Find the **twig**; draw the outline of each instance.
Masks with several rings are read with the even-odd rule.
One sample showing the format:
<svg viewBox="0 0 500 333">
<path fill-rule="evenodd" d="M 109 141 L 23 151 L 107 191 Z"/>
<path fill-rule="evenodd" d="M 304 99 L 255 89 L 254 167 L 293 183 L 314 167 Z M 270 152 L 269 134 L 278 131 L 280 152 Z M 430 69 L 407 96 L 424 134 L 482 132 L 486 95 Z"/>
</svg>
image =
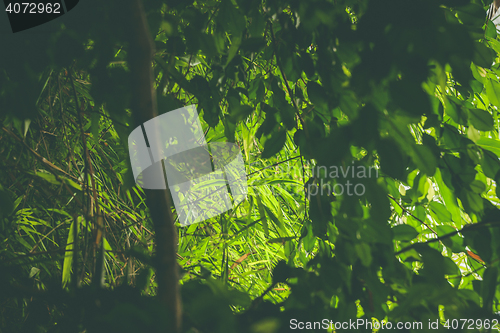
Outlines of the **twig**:
<svg viewBox="0 0 500 333">
<path fill-rule="evenodd" d="M 80 184 L 81 184 L 79 180 L 75 177 L 69 174 L 52 163 L 39 154 L 25 143 L 23 140 L 18 137 L 12 132 L 3 126 L 2 129 L 4 131 L 16 140 L 23 144 L 36 158 L 47 166 L 49 167 L 49 171 L 55 176 L 56 176 L 56 179 L 60 180 L 59 175 L 53 171 L 57 171 L 62 173 L 66 176 L 72 179 L 76 182 Z"/>
<path fill-rule="evenodd" d="M 392 199 L 394 202 L 398 204 L 403 211 L 411 216 L 418 221 L 424 225 L 435 234 L 439 239 L 439 236 L 436 231 L 433 230 L 427 223 L 416 217 L 407 209 L 403 206 L 393 197 L 389 194 L 388 193 L 388 197 Z"/>
<path fill-rule="evenodd" d="M 485 227 L 500 227 L 500 221 L 490 221 L 488 222 L 481 222 L 472 224 L 468 224 L 463 228 L 439 237 L 428 240 L 426 242 L 422 242 L 414 243 L 406 247 L 395 253 L 395 255 L 399 255 L 412 249 L 422 244 L 428 244 L 443 240 L 451 237 L 459 233 L 468 232 L 468 231 Z"/>
</svg>

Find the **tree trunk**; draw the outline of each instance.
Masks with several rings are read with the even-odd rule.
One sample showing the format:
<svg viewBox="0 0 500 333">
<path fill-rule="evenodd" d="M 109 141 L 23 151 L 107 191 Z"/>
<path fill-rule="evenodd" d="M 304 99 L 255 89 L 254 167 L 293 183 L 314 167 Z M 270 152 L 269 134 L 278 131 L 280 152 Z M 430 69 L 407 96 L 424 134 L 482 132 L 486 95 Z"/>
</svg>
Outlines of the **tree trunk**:
<svg viewBox="0 0 500 333">
<path fill-rule="evenodd" d="M 158 286 L 158 299 L 170 309 L 169 316 L 173 324 L 172 332 L 181 332 L 182 307 L 178 283 L 178 271 L 176 259 L 177 241 L 177 235 L 171 209 L 172 203 L 167 190 L 145 190 L 148 206 L 155 230 L 156 250 L 156 279 Z M 148 27 L 143 7 L 140 0 L 127 0 L 129 7 L 129 18 L 126 22 L 129 30 L 127 36 L 129 42 L 128 57 L 128 62 L 131 74 L 132 101 L 131 105 L 137 125 L 142 124 L 158 115 L 157 111 L 156 94 L 154 87 L 152 61 L 154 53 L 154 45 Z"/>
</svg>

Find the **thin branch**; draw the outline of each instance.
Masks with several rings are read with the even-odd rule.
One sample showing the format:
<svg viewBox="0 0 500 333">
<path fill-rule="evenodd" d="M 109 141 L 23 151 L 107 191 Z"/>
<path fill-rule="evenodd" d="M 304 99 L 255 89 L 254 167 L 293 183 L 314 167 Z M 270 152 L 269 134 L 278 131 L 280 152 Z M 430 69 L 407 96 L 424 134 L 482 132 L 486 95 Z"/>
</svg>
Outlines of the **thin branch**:
<svg viewBox="0 0 500 333">
<path fill-rule="evenodd" d="M 468 232 L 469 231 L 486 227 L 500 227 L 500 221 L 489 221 L 487 222 L 481 222 L 472 224 L 468 224 L 463 228 L 439 237 L 428 240 L 426 242 L 422 242 L 414 243 L 406 247 L 395 253 L 395 255 L 399 255 L 412 249 L 422 244 L 428 244 L 443 240 L 451 237 L 460 233 Z"/>
<path fill-rule="evenodd" d="M 435 231 L 425 222 L 415 216 L 407 209 L 398 202 L 394 197 L 389 194 L 388 193 L 388 197 L 391 198 L 394 202 L 398 204 L 403 211 L 411 216 L 418 221 L 424 225 L 430 230 L 437 236 L 439 237 L 439 236 L 436 231 Z"/>
<path fill-rule="evenodd" d="M 66 176 L 72 179 L 78 183 L 81 184 L 79 180 L 75 177 L 69 174 L 52 163 L 39 154 L 25 143 L 25 142 L 12 132 L 3 126 L 2 129 L 4 131 L 12 137 L 17 141 L 21 143 L 40 161 L 44 164 L 49 167 L 49 170 L 57 179 L 58 175 L 53 171 L 57 171 L 62 173 Z"/>
</svg>

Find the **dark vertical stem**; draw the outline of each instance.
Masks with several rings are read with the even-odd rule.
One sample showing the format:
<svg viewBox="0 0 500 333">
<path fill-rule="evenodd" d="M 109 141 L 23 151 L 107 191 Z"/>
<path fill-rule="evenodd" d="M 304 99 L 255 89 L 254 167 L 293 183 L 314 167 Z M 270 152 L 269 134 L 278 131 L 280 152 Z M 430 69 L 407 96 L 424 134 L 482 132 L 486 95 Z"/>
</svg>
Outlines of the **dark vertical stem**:
<svg viewBox="0 0 500 333">
<path fill-rule="evenodd" d="M 177 235 L 171 210 L 172 204 L 168 190 L 145 190 L 147 203 L 155 229 L 156 247 L 156 278 L 158 286 L 158 296 L 161 302 L 167 306 L 169 310 L 168 314 L 173 322 L 173 327 L 170 332 L 180 332 L 181 327 L 182 311 L 181 301 L 178 284 L 178 271 L 176 258 L 177 242 Z M 129 43 L 128 60 L 131 77 L 131 90 L 132 94 L 131 105 L 137 125 L 141 124 L 157 116 L 156 94 L 153 84 L 153 73 L 152 62 L 154 51 L 154 45 L 150 35 L 141 0 L 127 0 L 128 14 L 124 25 L 127 30 L 127 38 Z M 149 140 L 154 140 L 155 133 L 148 133 Z"/>
</svg>

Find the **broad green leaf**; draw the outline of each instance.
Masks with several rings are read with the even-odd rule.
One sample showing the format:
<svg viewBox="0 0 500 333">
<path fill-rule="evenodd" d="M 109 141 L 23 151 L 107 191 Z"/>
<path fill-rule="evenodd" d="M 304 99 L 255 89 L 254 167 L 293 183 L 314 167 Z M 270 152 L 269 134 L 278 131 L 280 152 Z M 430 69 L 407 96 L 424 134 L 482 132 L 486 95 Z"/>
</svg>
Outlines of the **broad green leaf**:
<svg viewBox="0 0 500 333">
<path fill-rule="evenodd" d="M 370 246 L 366 243 L 358 243 L 354 245 L 354 246 L 356 253 L 359 258 L 360 259 L 363 266 L 368 267 L 371 265 L 372 260 L 372 256 Z"/>
<path fill-rule="evenodd" d="M 327 107 L 328 99 L 327 101 L 326 93 L 325 89 L 322 86 L 315 82 L 309 82 L 307 86 L 307 90 L 308 96 L 310 100 L 317 108 L 322 109 Z"/>
<path fill-rule="evenodd" d="M 285 106 L 280 108 L 279 110 L 282 122 L 286 127 L 288 130 L 292 130 L 296 125 L 295 118 L 295 111 L 294 107 L 288 104 Z"/>
<path fill-rule="evenodd" d="M 473 61 L 475 64 L 484 68 L 488 68 L 492 66 L 491 65 L 494 59 L 494 54 L 492 50 L 484 44 L 483 43 L 475 42 L 475 50 L 473 56 Z"/>
<path fill-rule="evenodd" d="M 471 80 L 470 82 L 471 88 L 472 88 L 474 92 L 479 94 L 483 91 L 484 87 L 484 85 L 480 82 L 475 80 Z"/>
<path fill-rule="evenodd" d="M 493 39 L 495 39 L 497 36 L 497 32 L 494 22 L 490 20 L 488 20 L 486 28 L 486 37 Z"/>
<path fill-rule="evenodd" d="M 480 163 L 483 171 L 486 176 L 494 180 L 497 173 L 500 169 L 500 162 L 497 154 L 496 156 L 492 151 L 483 149 L 482 159 L 481 159 Z M 493 141 L 497 143 L 499 142 L 495 140 L 494 140 Z M 480 141 L 483 139 L 481 137 Z"/>
<path fill-rule="evenodd" d="M 478 213 L 483 211 L 483 200 L 480 195 L 471 191 L 466 191 L 466 200 L 473 212 Z"/>
<path fill-rule="evenodd" d="M 455 276 L 460 276 L 461 273 L 459 268 L 456 264 L 451 258 L 445 257 L 443 258 L 444 268 L 444 272 L 446 275 Z M 451 282 L 455 283 L 457 282 L 452 280 Z"/>
<path fill-rule="evenodd" d="M 262 158 L 267 158 L 271 157 L 279 152 L 283 147 L 286 141 L 286 130 L 283 128 L 278 129 L 280 130 L 274 131 L 271 135 L 271 137 L 266 140 L 264 145 L 264 149 L 261 155 Z"/>
<path fill-rule="evenodd" d="M 392 228 L 394 235 L 394 239 L 400 241 L 410 241 L 416 237 L 417 237 L 419 233 L 412 227 L 410 225 L 404 224 L 400 224 L 402 225 L 396 225 L 396 226 Z"/>
<path fill-rule="evenodd" d="M 436 216 L 438 223 L 449 222 L 451 222 L 452 218 L 451 214 L 444 205 L 439 202 L 433 200 L 430 204 L 430 208 L 436 215 Z"/>
<path fill-rule="evenodd" d="M 311 227 L 306 227 L 306 235 L 302 238 L 302 242 L 304 246 L 304 250 L 308 253 L 312 252 L 315 246 L 317 239 L 314 235 Z"/>
<path fill-rule="evenodd" d="M 453 99 L 453 96 L 449 96 L 446 100 L 445 106 L 445 111 L 447 115 L 448 115 L 452 118 L 455 123 L 463 125 L 467 125 L 468 114 L 467 113 L 466 109 L 462 107 L 457 99 Z"/>
<path fill-rule="evenodd" d="M 475 3 L 468 3 L 467 1 L 467 5 L 458 7 L 456 11 L 458 17 L 464 24 L 472 27 L 476 27 L 480 28 L 484 23 L 486 17 L 486 13 L 483 7 Z"/>
<path fill-rule="evenodd" d="M 494 123 L 493 118 L 490 113 L 484 110 L 478 109 L 470 109 L 469 112 L 469 121 L 474 127 L 475 128 L 482 131 L 489 131 L 494 129 Z"/>
<path fill-rule="evenodd" d="M 481 137 L 476 143 L 477 145 L 494 153 L 498 156 L 500 157 L 500 142 L 499 140 L 483 137 Z"/>
<path fill-rule="evenodd" d="M 281 261 L 274 267 L 272 275 L 272 280 L 273 284 L 275 284 L 281 282 L 286 282 L 287 278 L 291 276 L 292 272 L 292 268 L 291 267 L 287 265 L 285 261 Z"/>
<path fill-rule="evenodd" d="M 231 41 L 231 46 L 228 52 L 228 56 L 225 66 L 226 68 L 228 65 L 237 53 L 240 46 L 242 40 L 241 36 L 233 36 L 232 40 Z"/>
<path fill-rule="evenodd" d="M 491 78 L 492 77 L 487 77 L 484 79 L 484 83 L 486 90 L 486 91 L 488 98 L 492 104 L 498 107 L 500 107 L 500 82 Z"/>
<path fill-rule="evenodd" d="M 261 15 L 257 10 L 251 18 L 251 23 L 249 27 L 249 32 L 252 37 L 257 37 L 262 35 L 264 31 L 266 23 L 264 15 Z"/>
<path fill-rule="evenodd" d="M 231 111 L 232 123 L 237 123 L 246 119 L 254 110 L 251 106 L 247 105 L 236 105 Z"/>
<path fill-rule="evenodd" d="M 231 1 L 222 1 L 217 18 L 225 30 L 229 32 L 233 35 L 240 35 L 245 28 L 246 24 L 246 19 L 240 10 L 235 7 Z"/>
<path fill-rule="evenodd" d="M 453 193 L 444 183 L 442 179 L 441 173 L 439 169 L 437 169 L 434 178 L 439 189 L 440 194 L 444 201 L 447 210 L 451 213 L 453 221 L 454 221 L 460 225 L 462 224 L 462 220 L 456 197 Z"/>
<path fill-rule="evenodd" d="M 225 117 L 224 120 L 224 134 L 228 141 L 230 142 L 234 142 L 235 140 L 236 123 L 232 121 L 233 120 L 229 117 Z"/>
<path fill-rule="evenodd" d="M 490 37 L 487 38 L 488 42 L 488 43 L 492 48 L 494 50 L 498 53 L 500 53 L 500 43 L 497 39 L 496 41 L 496 36 L 492 38 Z M 497 33 L 498 32 L 495 32 L 495 36 Z M 490 21 L 491 22 L 490 20 L 488 23 L 488 25 Z"/>
<path fill-rule="evenodd" d="M 415 163 L 426 175 L 430 177 L 434 175 L 436 171 L 437 163 L 436 158 L 432 152 L 427 146 L 421 145 L 412 145 L 410 152 L 410 155 Z"/>
<path fill-rule="evenodd" d="M 480 132 L 476 129 L 475 129 L 473 125 L 470 125 L 467 130 L 467 137 L 472 141 L 476 143 L 480 138 Z"/>
<path fill-rule="evenodd" d="M 385 139 L 380 141 L 380 143 L 377 147 L 377 152 L 380 158 L 380 162 L 381 170 L 388 175 L 394 178 L 403 179 L 406 167 L 403 155 L 397 145 L 393 140 L 389 139 Z"/>
<path fill-rule="evenodd" d="M 257 78 L 256 78 L 250 82 L 250 86 L 248 90 L 250 100 L 256 100 L 254 99 L 260 100 L 263 98 L 257 98 L 258 94 L 257 91 L 263 87 L 264 84 L 262 79 L 263 78 L 259 77 Z M 264 90 L 265 88 L 265 87 L 263 88 Z"/>
<path fill-rule="evenodd" d="M 470 187 L 472 191 L 479 194 L 483 193 L 486 189 L 486 186 L 482 181 L 478 180 L 474 180 L 473 182 L 469 184 Z"/>
<path fill-rule="evenodd" d="M 481 286 L 481 295 L 483 299 L 483 307 L 487 312 L 491 311 L 492 303 L 495 296 L 495 291 L 497 286 L 498 268 L 494 266 L 492 267 L 488 267 L 485 271 L 483 275 L 483 280 Z"/>
</svg>

